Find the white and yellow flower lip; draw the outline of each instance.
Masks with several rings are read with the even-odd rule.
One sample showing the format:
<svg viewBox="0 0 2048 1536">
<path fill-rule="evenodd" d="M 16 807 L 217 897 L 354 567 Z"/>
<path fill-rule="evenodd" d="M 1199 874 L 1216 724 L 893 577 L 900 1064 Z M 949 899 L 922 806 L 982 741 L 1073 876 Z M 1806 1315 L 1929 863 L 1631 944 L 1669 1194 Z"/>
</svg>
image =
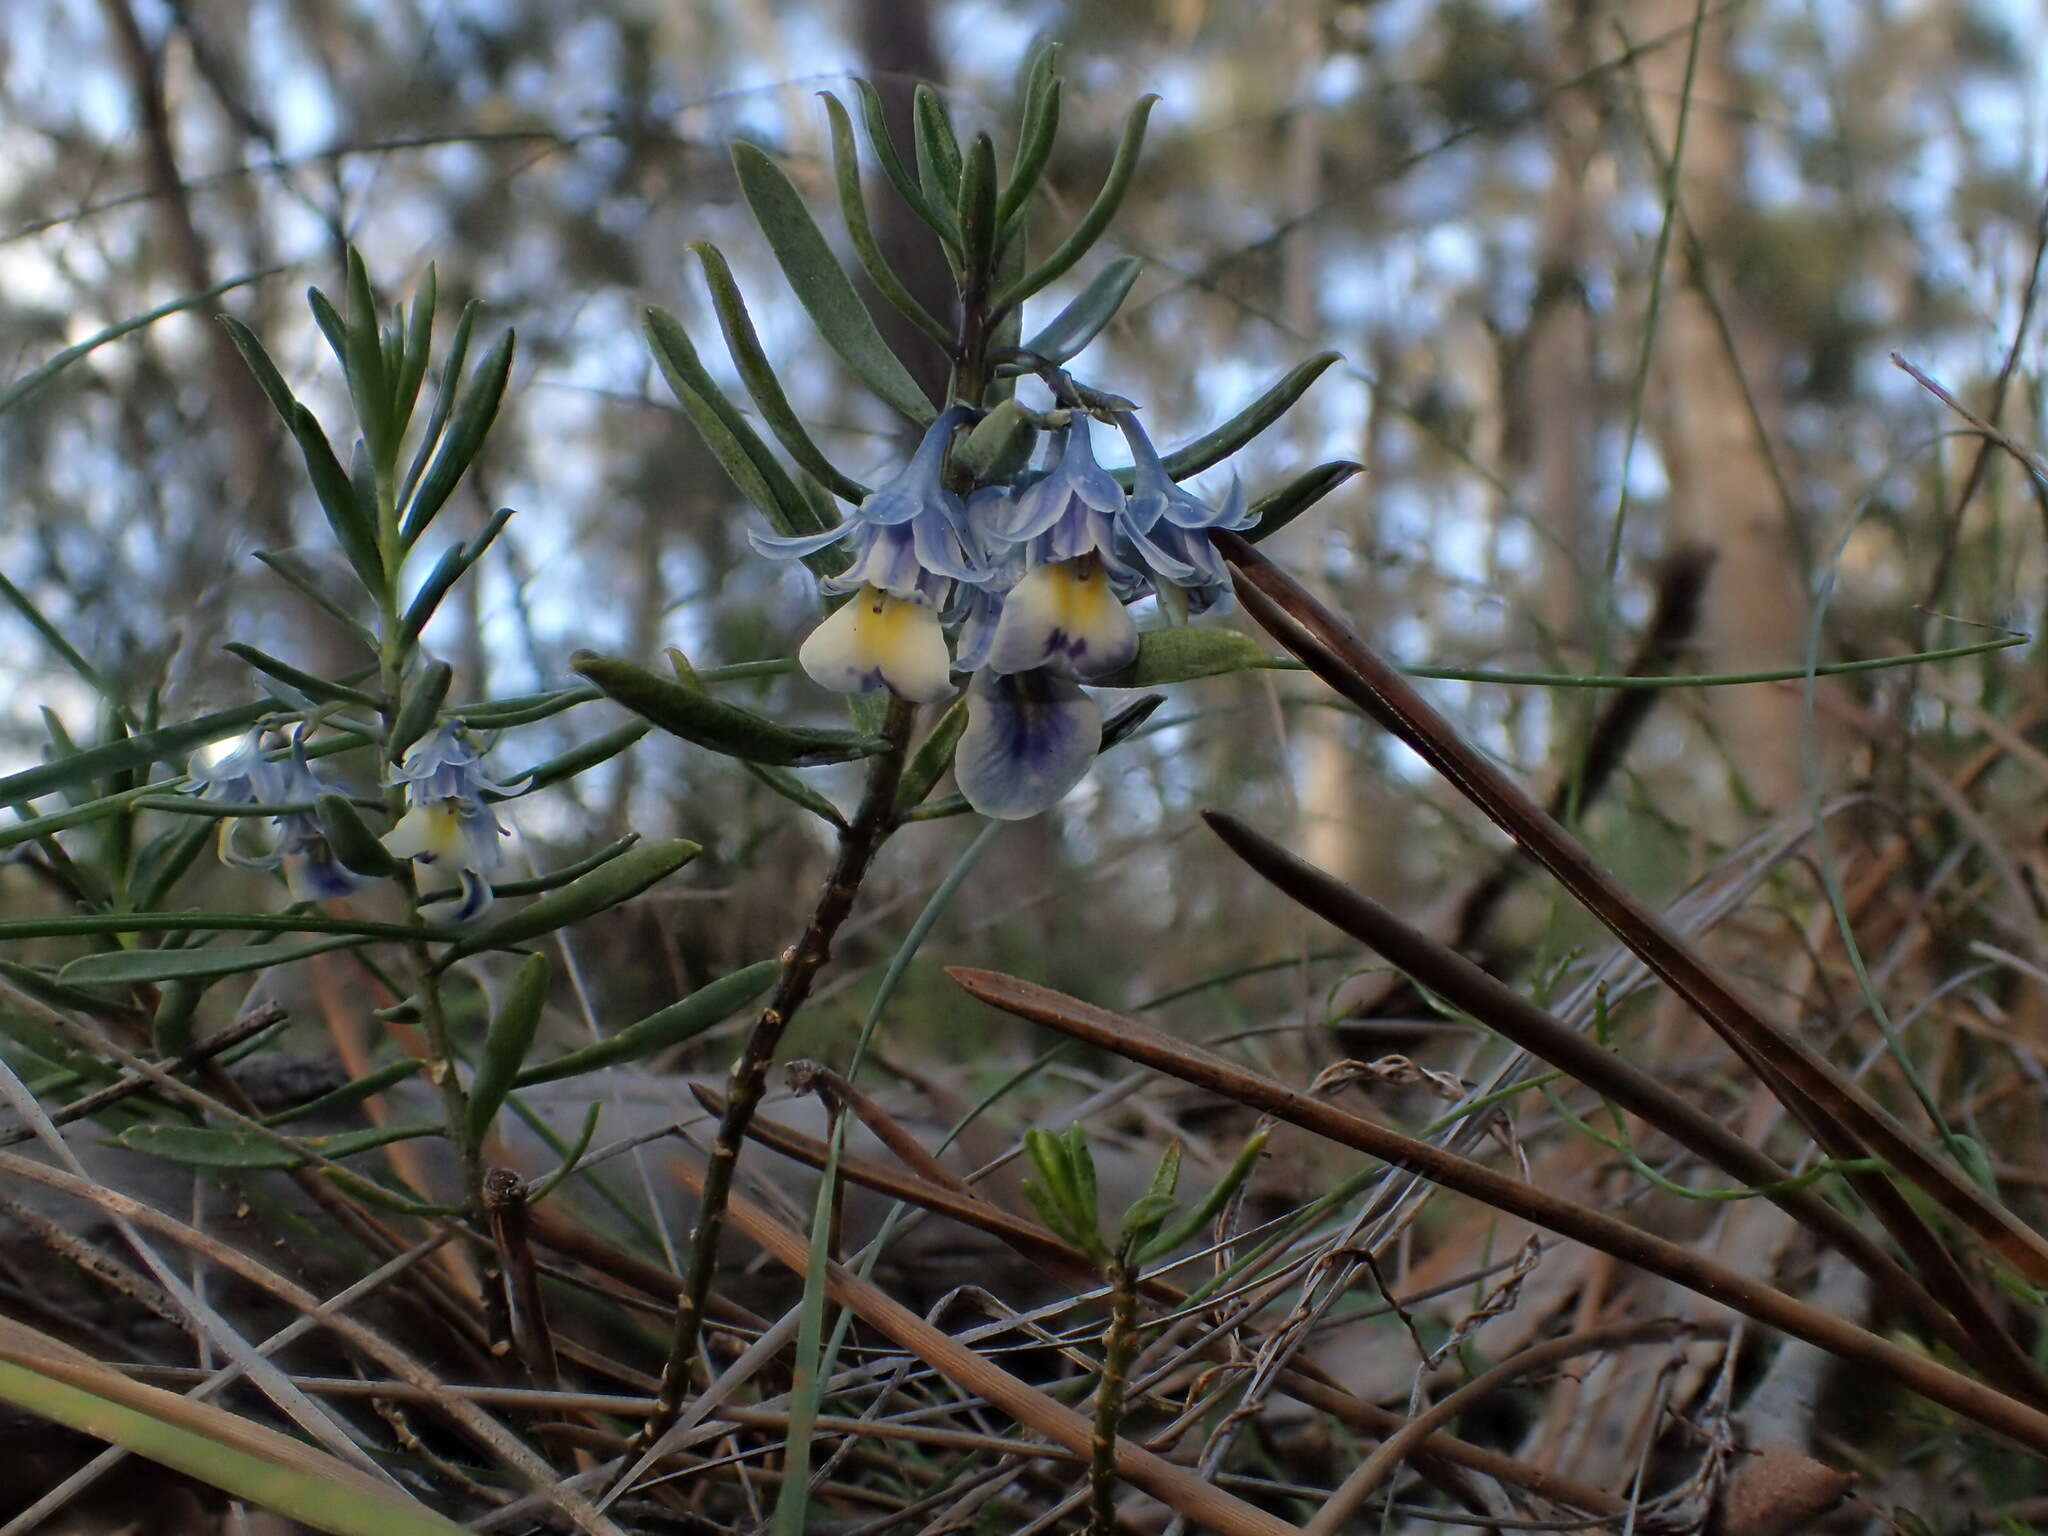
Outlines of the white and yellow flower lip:
<svg viewBox="0 0 2048 1536">
<path fill-rule="evenodd" d="M 1101 745 L 1100 708 L 1073 679 L 1045 667 L 1012 675 L 983 670 L 975 676 L 968 695 L 967 723 L 956 749 L 954 772 L 960 791 L 977 812 L 996 820 L 1025 820 L 1053 806 L 1085 776 Z"/>
<path fill-rule="evenodd" d="M 1001 674 L 1021 673 L 1041 666 L 1084 677 L 1105 676 L 1131 663 L 1138 649 L 1137 629 L 1101 561 L 1093 554 L 1037 566 L 1007 594 L 989 647 L 987 665 Z"/>
<path fill-rule="evenodd" d="M 884 687 L 901 698 L 918 702 L 934 702 L 951 692 L 951 659 L 937 613 L 925 605 L 870 586 L 866 586 L 814 629 L 799 650 L 798 659 L 807 674 L 821 686 L 841 693 L 861 693 Z"/>
</svg>

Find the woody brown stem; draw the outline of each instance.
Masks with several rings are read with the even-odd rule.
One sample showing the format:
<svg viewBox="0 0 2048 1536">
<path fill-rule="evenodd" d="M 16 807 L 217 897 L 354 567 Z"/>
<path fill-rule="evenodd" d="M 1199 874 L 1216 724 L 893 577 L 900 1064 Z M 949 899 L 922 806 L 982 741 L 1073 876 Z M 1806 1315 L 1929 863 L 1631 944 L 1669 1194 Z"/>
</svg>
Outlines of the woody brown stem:
<svg viewBox="0 0 2048 1536">
<path fill-rule="evenodd" d="M 774 993 L 762 1010 L 730 1075 L 730 1089 L 711 1153 L 676 1310 L 670 1350 L 655 1403 L 640 1433 L 639 1444 L 651 1443 L 677 1416 L 699 1343 L 701 1323 L 739 1149 L 764 1094 L 768 1070 L 785 1029 L 809 997 L 816 975 L 829 959 L 833 941 L 851 911 L 874 856 L 895 825 L 895 798 L 917 709 L 914 703 L 892 696 L 883 730 L 890 747 L 871 761 L 864 795 L 854 818 L 840 834 L 838 853 L 804 932 L 785 955 Z"/>
</svg>

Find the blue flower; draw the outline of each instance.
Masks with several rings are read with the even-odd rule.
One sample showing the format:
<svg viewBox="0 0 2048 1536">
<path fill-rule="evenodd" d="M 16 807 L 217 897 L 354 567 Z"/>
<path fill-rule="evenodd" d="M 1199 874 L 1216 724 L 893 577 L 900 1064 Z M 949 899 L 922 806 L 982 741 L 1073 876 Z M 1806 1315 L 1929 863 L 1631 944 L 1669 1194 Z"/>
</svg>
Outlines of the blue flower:
<svg viewBox="0 0 2048 1536">
<path fill-rule="evenodd" d="M 967 698 L 967 723 L 956 749 L 954 771 L 959 790 L 978 813 L 999 820 L 1024 820 L 1054 805 L 1086 774 L 1101 745 L 1101 714 L 1098 706 L 1073 679 L 1048 668 L 1006 674 L 985 668 L 974 676 Z"/>
<path fill-rule="evenodd" d="M 283 770 L 266 756 L 263 730 L 259 727 L 248 732 L 235 747 L 209 762 L 196 761 L 189 771 L 188 790 L 203 799 L 235 804 L 267 804 L 280 802 L 283 798 L 277 787 Z"/>
<path fill-rule="evenodd" d="M 1087 416 L 1075 411 L 1064 428 L 1052 468 L 1014 496 L 988 503 L 987 525 L 990 538 L 1022 554 L 1026 572 L 1005 595 L 987 645 L 985 664 L 999 673 L 1012 674 L 1043 667 L 1082 677 L 1103 676 L 1128 664 L 1137 652 L 1137 629 L 1123 604 L 1141 589 L 1143 576 L 1121 557 L 1127 503 L 1120 485 L 1094 459 Z"/>
<path fill-rule="evenodd" d="M 818 626 L 799 651 L 799 661 L 815 682 L 834 691 L 854 693 L 885 687 L 902 697 L 928 703 L 949 691 L 951 666 L 939 617 L 957 583 L 976 584 L 985 579 L 985 567 L 970 533 L 965 502 L 943 484 L 946 453 L 956 429 L 974 413 L 956 406 L 936 418 L 902 472 L 869 494 L 837 528 L 796 538 L 749 533 L 755 548 L 778 559 L 808 556 L 845 540 L 852 548 L 846 570 L 820 584 L 827 593 L 852 593 L 852 598 Z"/>
<path fill-rule="evenodd" d="M 1229 605 L 1231 593 L 1228 571 L 1208 536 L 1218 530 L 1239 531 L 1254 524 L 1256 517 L 1247 514 L 1241 482 L 1233 478 L 1230 490 L 1220 505 L 1212 506 L 1173 481 L 1134 413 L 1120 411 L 1115 419 L 1133 454 L 1135 477 L 1122 529 L 1135 558 L 1151 572 L 1162 607 L 1171 613 L 1182 606 L 1195 613 Z"/>
<path fill-rule="evenodd" d="M 382 841 L 386 850 L 396 858 L 412 860 L 435 873 L 454 876 L 453 887 L 442 881 L 434 889 L 452 894 L 432 898 L 436 903 L 453 899 L 455 906 L 439 916 L 456 923 L 469 921 L 487 909 L 493 899 L 490 878 L 502 864 L 501 838 L 508 834 L 483 796 L 508 793 L 510 787 L 488 777 L 481 768 L 483 752 L 457 722 L 444 721 L 412 747 L 386 781 L 404 787 L 408 810 Z"/>
<path fill-rule="evenodd" d="M 309 808 L 273 815 L 267 840 L 254 828 L 255 817 L 222 817 L 218 847 L 222 861 L 239 868 L 280 870 L 295 901 L 333 900 L 359 890 L 368 881 L 338 862 L 316 815 Z M 192 769 L 189 788 L 203 799 L 238 805 L 307 805 L 338 787 L 314 772 L 305 754 L 302 732 L 293 739 L 289 757 L 274 762 L 267 755 L 260 727 L 215 761 Z"/>
<path fill-rule="evenodd" d="M 275 817 L 276 840 L 272 863 L 280 868 L 292 896 L 299 901 L 327 900 L 347 896 L 370 881 L 344 866 L 335 855 L 316 815 L 309 811 L 295 811 Z M 295 737 L 290 758 L 277 766 L 282 770 L 278 787 L 280 803 L 309 803 L 337 787 L 315 773 L 306 758 L 302 739 Z"/>
</svg>

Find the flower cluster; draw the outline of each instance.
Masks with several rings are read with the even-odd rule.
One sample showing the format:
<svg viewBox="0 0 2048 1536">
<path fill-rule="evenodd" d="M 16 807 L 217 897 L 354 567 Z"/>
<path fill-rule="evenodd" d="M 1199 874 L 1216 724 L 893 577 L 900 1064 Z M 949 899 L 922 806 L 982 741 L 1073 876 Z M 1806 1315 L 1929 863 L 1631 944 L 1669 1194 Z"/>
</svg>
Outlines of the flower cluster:
<svg viewBox="0 0 2048 1536">
<path fill-rule="evenodd" d="M 935 420 L 903 471 L 870 494 L 837 529 L 803 538 L 752 536 L 757 549 L 776 557 L 806 556 L 843 542 L 853 553 L 847 569 L 822 583 L 826 592 L 851 596 L 805 640 L 798 657 L 806 672 L 822 686 L 850 694 L 880 688 L 925 703 L 951 692 L 953 672 L 970 673 L 967 725 L 954 758 L 959 789 L 978 812 L 999 819 L 1025 819 L 1054 804 L 1085 774 L 1100 745 L 1101 713 L 1080 684 L 1112 676 L 1137 656 L 1138 630 L 1127 605 L 1149 594 L 1175 619 L 1228 604 L 1230 581 L 1209 535 L 1249 525 L 1240 486 L 1215 506 L 1175 483 L 1131 409 L 1103 411 L 1129 445 L 1133 463 L 1130 491 L 1094 457 L 1094 413 L 1069 407 L 1049 434 L 1045 463 L 1012 482 L 984 486 L 964 496 L 946 485 L 947 450 L 974 413 L 956 406 Z M 948 649 L 947 625 L 956 625 L 957 649 Z"/>
<path fill-rule="evenodd" d="M 314 771 L 308 760 L 302 730 L 293 736 L 288 756 L 272 757 L 265 730 L 258 728 L 217 759 L 194 765 L 187 788 L 201 799 L 246 810 L 221 817 L 219 849 L 223 861 L 241 868 L 279 870 L 296 901 L 318 901 L 348 896 L 371 881 L 338 859 L 314 805 L 322 795 L 340 793 L 340 787 Z M 412 747 L 385 782 L 405 787 L 406 812 L 381 841 L 391 858 L 413 861 L 442 879 L 429 885 L 437 919 L 463 923 L 481 914 L 493 900 L 490 878 L 502 862 L 500 839 L 507 834 L 484 797 L 506 793 L 508 787 L 486 776 L 481 766 L 483 751 L 460 725 L 445 720 Z M 255 825 L 266 817 L 256 807 L 271 811 L 267 832 Z"/>
</svg>

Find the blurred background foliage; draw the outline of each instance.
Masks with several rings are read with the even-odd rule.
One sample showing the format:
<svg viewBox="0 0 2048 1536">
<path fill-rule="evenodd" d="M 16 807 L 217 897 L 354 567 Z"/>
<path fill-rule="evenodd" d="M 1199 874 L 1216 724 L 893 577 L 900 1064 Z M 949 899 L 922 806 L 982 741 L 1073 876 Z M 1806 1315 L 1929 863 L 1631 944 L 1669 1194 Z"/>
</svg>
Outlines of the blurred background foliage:
<svg viewBox="0 0 2048 1536">
<path fill-rule="evenodd" d="M 1204 430 L 1313 348 L 1347 356 L 1239 465 L 1255 494 L 1319 458 L 1358 457 L 1370 471 L 1270 546 L 1400 661 L 1446 668 L 1606 674 L 1630 664 L 1673 558 L 1710 561 L 1699 610 L 1658 664 L 1701 674 L 1908 652 L 2039 621 L 2042 494 L 1887 360 L 1901 350 L 2026 442 L 2043 437 L 2035 279 L 2042 255 L 2046 19 L 2020 1 L 1314 0 L 992 4 L 977 0 L 623 0 L 597 9 L 505 0 L 12 0 L 0 25 L 0 370 L 11 376 L 107 324 L 241 273 L 269 273 L 219 301 L 260 333 L 295 387 L 325 410 L 342 404 L 299 293 L 335 282 L 347 241 L 399 295 L 435 260 L 447 308 L 477 296 L 523 343 L 499 431 L 435 538 L 469 537 L 498 505 L 519 509 L 500 551 L 428 635 L 472 698 L 556 686 L 583 645 L 648 659 L 677 644 L 700 666 L 789 654 L 815 612 L 804 577 L 749 555 L 743 506 L 654 380 L 635 315 L 651 302 L 711 330 L 687 241 L 725 248 L 797 405 L 841 464 L 868 479 L 904 446 L 805 327 L 741 206 L 722 145 L 734 134 L 772 147 L 820 204 L 830 199 L 819 91 L 869 73 L 902 111 L 915 80 L 935 80 L 965 124 L 999 120 L 1034 39 L 1062 41 L 1069 87 L 1051 205 L 1069 216 L 1100 179 L 1126 102 L 1161 93 L 1145 165 L 1106 248 L 1147 262 L 1133 298 L 1089 360 L 1088 377 L 1141 400 L 1162 443 Z M 1188 1005 L 1211 1025 L 1323 1021 L 1349 960 L 1235 868 L 1191 818 L 1198 804 L 1229 803 L 1411 913 L 1453 898 L 1499 855 L 1499 839 L 1386 739 L 1278 673 L 1185 687 L 1166 710 L 1182 723 L 1114 756 L 1051 818 L 1001 839 L 931 945 L 1123 1005 L 1246 965 L 1299 962 Z M 250 554 L 293 549 L 328 562 L 319 514 L 226 337 L 201 311 L 102 349 L 0 423 L 0 563 L 123 688 L 185 712 L 249 697 L 253 678 L 219 648 L 232 636 L 323 668 L 351 661 Z M 1586 824 L 1595 846 L 1646 895 L 1666 900 L 1765 819 L 1861 784 L 1905 801 L 1922 792 L 1870 741 L 1909 725 L 1935 750 L 2032 683 L 2034 648 L 1825 684 L 1659 692 Z M 630 830 L 705 842 L 692 890 L 591 935 L 594 983 L 629 1011 L 755 958 L 794 929 L 826 853 L 808 819 L 723 763 L 649 740 L 607 769 L 523 803 L 520 832 L 545 866 Z M 1480 744 L 1545 789 L 1574 779 L 1602 694 L 1440 681 L 1428 686 Z M 10 614 L 0 753 L 12 768 L 43 749 L 46 705 L 81 740 L 96 730 L 91 698 Z M 879 959 L 972 830 L 959 822 L 898 843 L 845 955 Z M 994 1054 L 933 976 L 913 975 L 883 1053 L 984 1069 Z M 1496 948 L 1539 959 L 1583 934 L 1536 889 L 1497 923 Z M 522 732 L 499 758 L 512 768 L 602 729 L 601 705 Z M 861 1004 L 858 980 L 805 1016 L 796 1048 L 832 1053 Z M 801 677 L 761 684 L 780 710 L 830 712 Z M 883 232 L 910 270 L 944 280 L 910 227 Z"/>
</svg>

